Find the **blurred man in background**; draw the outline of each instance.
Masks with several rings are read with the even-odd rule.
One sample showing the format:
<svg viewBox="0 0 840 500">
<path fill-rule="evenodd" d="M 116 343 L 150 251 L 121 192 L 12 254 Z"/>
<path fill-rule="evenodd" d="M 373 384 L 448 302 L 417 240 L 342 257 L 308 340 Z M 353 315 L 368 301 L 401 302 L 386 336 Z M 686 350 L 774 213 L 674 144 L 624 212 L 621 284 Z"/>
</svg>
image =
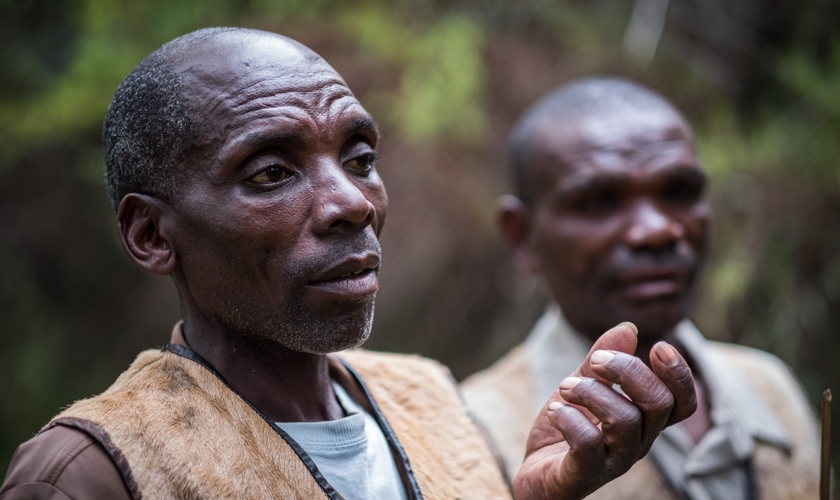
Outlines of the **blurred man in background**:
<svg viewBox="0 0 840 500">
<path fill-rule="evenodd" d="M 526 112 L 515 127 L 511 142 L 511 165 L 517 195 L 500 199 L 500 226 L 520 266 L 544 279 L 554 298 L 525 341 L 491 367 L 465 380 L 461 388 L 470 410 L 493 438 L 512 478 L 524 457 L 529 422 L 568 372 L 583 359 L 602 330 L 621 321 L 631 321 L 639 327 L 639 348 L 635 354 L 647 363 L 650 347 L 663 339 L 675 344 L 691 365 L 698 394 L 698 410 L 692 417 L 662 433 L 647 456 L 628 473 L 589 498 L 733 499 L 770 498 L 816 498 L 818 489 L 818 447 L 816 423 L 805 397 L 787 367 L 774 356 L 750 348 L 707 341 L 686 317 L 706 250 L 710 209 L 704 197 L 707 179 L 696 156 L 693 132 L 683 116 L 664 98 L 629 81 L 609 77 L 580 80 L 551 92 Z"/>
</svg>

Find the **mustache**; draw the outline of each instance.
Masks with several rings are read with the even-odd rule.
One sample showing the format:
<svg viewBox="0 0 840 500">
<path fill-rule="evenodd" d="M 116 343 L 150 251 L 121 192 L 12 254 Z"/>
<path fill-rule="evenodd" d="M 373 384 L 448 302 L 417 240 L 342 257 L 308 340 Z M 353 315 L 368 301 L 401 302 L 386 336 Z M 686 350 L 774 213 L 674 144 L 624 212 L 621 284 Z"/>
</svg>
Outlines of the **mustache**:
<svg viewBox="0 0 840 500">
<path fill-rule="evenodd" d="M 381 262 L 382 255 L 380 242 L 372 230 L 367 230 L 334 237 L 328 244 L 319 245 L 317 249 L 303 255 L 290 269 L 294 282 L 306 283 L 314 276 L 325 270 L 333 267 L 343 262 L 350 257 L 372 253 L 378 256 Z"/>
<path fill-rule="evenodd" d="M 687 272 L 688 276 L 693 278 L 700 266 L 700 260 L 698 255 L 690 249 L 676 249 L 660 250 L 626 251 L 618 254 L 609 267 L 609 275 L 616 279 L 621 276 L 646 271 L 666 271 L 670 270 Z"/>
</svg>

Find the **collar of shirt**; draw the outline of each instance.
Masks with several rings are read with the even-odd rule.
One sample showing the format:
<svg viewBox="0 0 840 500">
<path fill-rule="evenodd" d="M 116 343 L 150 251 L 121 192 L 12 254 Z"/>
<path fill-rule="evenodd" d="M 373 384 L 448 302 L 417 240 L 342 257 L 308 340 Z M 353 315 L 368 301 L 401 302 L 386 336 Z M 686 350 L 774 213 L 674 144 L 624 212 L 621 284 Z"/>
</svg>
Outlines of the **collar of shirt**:
<svg viewBox="0 0 840 500">
<path fill-rule="evenodd" d="M 692 359 L 708 393 L 712 429 L 696 444 L 688 455 L 685 472 L 689 475 L 700 475 L 713 472 L 735 462 L 742 462 L 752 457 L 755 440 L 775 446 L 789 453 L 791 449 L 790 439 L 786 430 L 744 377 L 723 357 L 717 353 L 712 342 L 707 341 L 690 320 L 684 320 L 676 328 L 676 341 Z M 668 435 L 673 434 L 666 429 Z"/>
</svg>

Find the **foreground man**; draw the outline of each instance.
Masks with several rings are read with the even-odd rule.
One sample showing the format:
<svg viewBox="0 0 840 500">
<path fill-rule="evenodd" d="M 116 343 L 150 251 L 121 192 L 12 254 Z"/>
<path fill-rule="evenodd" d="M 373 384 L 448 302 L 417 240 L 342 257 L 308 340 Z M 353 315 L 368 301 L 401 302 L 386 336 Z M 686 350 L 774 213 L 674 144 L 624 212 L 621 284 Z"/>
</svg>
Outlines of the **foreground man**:
<svg viewBox="0 0 840 500">
<path fill-rule="evenodd" d="M 804 396 L 788 369 L 775 357 L 753 349 L 707 341 L 685 316 L 691 300 L 696 276 L 705 254 L 709 209 L 703 195 L 707 179 L 698 162 L 691 129 L 679 112 L 661 97 L 628 81 L 616 79 L 587 79 L 559 88 L 540 101 L 519 120 L 512 137 L 512 160 L 517 196 L 501 200 L 500 223 L 520 265 L 544 278 L 555 299 L 524 342 L 490 368 L 464 381 L 462 388 L 468 407 L 496 442 L 512 478 L 525 457 L 529 422 L 558 384 L 572 386 L 566 374 L 580 364 L 603 329 L 619 321 L 631 321 L 639 327 L 638 356 L 647 361 L 647 352 L 662 339 L 674 344 L 689 361 L 695 377 L 699 410 L 685 421 L 662 432 L 648 455 L 626 474 L 589 497 L 599 499 L 785 499 L 818 498 L 818 440 L 816 422 Z"/>
<path fill-rule="evenodd" d="M 378 135 L 373 122 L 334 70 L 308 48 L 281 36 L 247 29 L 202 30 L 167 44 L 143 61 L 121 84 L 109 109 L 104 132 L 108 185 L 123 246 L 135 263 L 153 273 L 172 276 L 180 294 L 183 318 L 164 349 L 144 352 L 101 396 L 75 403 L 18 450 L 0 493 L 1 499 L 322 498 L 338 499 L 507 498 L 509 494 L 487 446 L 462 407 L 449 373 L 434 362 L 415 357 L 353 351 L 329 355 L 361 344 L 370 332 L 380 259 L 379 235 L 388 205 L 384 187 L 373 166 Z M 623 472 L 644 455 L 661 429 L 690 415 L 696 405 L 688 364 L 665 342 L 653 348 L 651 371 L 633 356 L 637 338 L 633 326 L 620 324 L 601 337 L 590 358 L 570 371 L 580 382 L 576 387 L 554 391 L 533 427 L 527 465 L 516 479 L 514 495 L 520 499 L 578 499 Z M 618 382 L 630 400 L 611 388 Z"/>
</svg>

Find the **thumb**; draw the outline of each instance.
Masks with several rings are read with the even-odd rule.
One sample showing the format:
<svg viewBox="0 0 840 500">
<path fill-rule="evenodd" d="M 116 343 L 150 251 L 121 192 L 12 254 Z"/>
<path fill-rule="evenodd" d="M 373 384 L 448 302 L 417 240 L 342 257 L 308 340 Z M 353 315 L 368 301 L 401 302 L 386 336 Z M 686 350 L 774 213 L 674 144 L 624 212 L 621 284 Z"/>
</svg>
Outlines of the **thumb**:
<svg viewBox="0 0 840 500">
<path fill-rule="evenodd" d="M 590 363 L 590 358 L 595 351 L 601 350 L 616 351 L 632 355 L 634 354 L 637 346 L 637 339 L 638 331 L 636 326 L 630 322 L 624 322 L 610 329 L 599 337 L 580 366 L 573 375 L 593 378 L 611 384 L 593 372 Z"/>
</svg>

